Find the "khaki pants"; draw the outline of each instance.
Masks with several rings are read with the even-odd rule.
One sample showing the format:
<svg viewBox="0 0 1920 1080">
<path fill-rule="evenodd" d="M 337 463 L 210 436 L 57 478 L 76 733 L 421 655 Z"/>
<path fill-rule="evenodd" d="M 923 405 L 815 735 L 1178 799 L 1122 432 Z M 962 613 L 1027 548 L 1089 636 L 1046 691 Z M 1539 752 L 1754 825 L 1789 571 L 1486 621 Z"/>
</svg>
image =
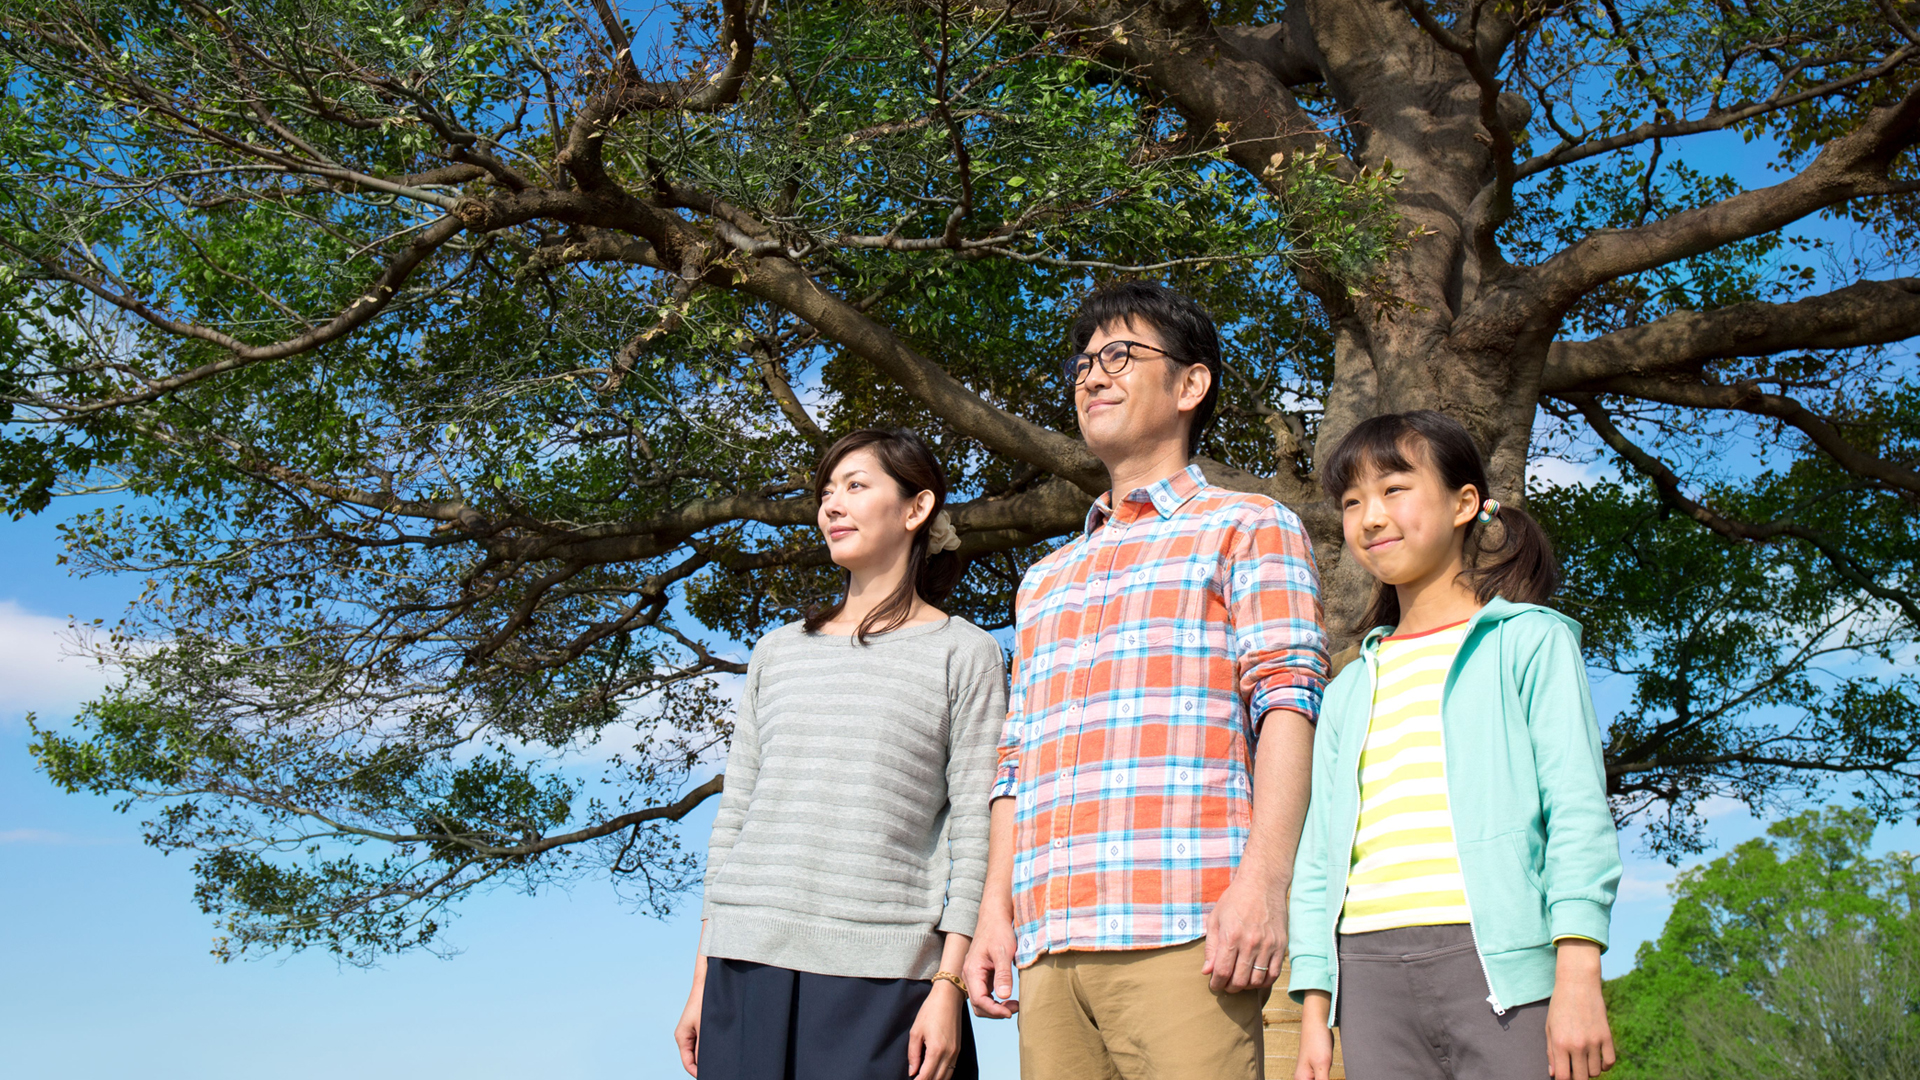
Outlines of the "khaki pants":
<svg viewBox="0 0 1920 1080">
<path fill-rule="evenodd" d="M 1152 950 L 1054 953 L 1042 957 L 1020 973 L 1019 1018 L 1021 1080 L 1262 1080 L 1262 1010 L 1269 991 L 1249 990 L 1234 994 L 1213 992 L 1201 970 L 1206 942 L 1198 941 Z"/>
</svg>

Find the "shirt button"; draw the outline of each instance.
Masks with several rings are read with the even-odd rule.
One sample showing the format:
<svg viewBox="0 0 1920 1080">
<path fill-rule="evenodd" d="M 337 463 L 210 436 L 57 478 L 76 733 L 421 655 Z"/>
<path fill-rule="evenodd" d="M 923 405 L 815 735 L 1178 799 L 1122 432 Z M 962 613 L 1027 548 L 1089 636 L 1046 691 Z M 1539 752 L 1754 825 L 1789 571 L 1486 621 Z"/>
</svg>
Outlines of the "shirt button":
<svg viewBox="0 0 1920 1080">
<path fill-rule="evenodd" d="M 1054 848 L 1059 848 L 1063 846 L 1064 842 L 1063 838 L 1055 838 L 1050 842 Z"/>
</svg>

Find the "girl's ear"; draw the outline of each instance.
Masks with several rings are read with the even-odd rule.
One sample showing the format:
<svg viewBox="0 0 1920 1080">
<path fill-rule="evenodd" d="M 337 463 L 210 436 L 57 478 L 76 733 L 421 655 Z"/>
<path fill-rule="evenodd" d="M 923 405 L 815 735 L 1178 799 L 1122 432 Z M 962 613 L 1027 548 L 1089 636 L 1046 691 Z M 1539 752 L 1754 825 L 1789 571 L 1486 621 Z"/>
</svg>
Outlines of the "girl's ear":
<svg viewBox="0 0 1920 1080">
<path fill-rule="evenodd" d="M 932 517 L 935 495 L 929 490 L 923 490 L 916 494 L 910 504 L 905 526 L 910 533 L 917 530 Z"/>
<path fill-rule="evenodd" d="M 1453 524 L 1456 529 L 1465 527 L 1479 514 L 1482 497 L 1475 486 L 1469 485 L 1460 489 L 1457 494 Z"/>
</svg>

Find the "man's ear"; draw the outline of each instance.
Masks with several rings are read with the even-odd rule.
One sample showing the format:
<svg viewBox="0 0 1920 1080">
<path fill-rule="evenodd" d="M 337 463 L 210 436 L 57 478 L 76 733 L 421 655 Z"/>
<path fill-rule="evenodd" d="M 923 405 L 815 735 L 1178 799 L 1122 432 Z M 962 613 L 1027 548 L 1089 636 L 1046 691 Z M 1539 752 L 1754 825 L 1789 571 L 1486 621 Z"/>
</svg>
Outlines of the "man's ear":
<svg viewBox="0 0 1920 1080">
<path fill-rule="evenodd" d="M 1205 364 L 1198 363 L 1186 365 L 1179 378 L 1179 396 L 1176 408 L 1183 412 L 1191 412 L 1198 409 L 1205 400 L 1212 384 L 1212 373 Z"/>
</svg>

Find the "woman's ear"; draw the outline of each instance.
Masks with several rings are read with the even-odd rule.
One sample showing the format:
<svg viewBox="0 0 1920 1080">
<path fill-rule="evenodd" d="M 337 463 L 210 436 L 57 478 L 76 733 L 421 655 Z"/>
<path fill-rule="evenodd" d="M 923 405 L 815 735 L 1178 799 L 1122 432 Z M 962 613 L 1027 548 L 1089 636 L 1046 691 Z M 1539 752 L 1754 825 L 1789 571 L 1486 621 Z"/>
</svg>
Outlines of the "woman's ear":
<svg viewBox="0 0 1920 1080">
<path fill-rule="evenodd" d="M 910 505 L 905 525 L 909 532 L 916 531 L 929 520 L 932 515 L 935 502 L 935 494 L 929 490 L 922 490 L 915 496 Z"/>
</svg>

